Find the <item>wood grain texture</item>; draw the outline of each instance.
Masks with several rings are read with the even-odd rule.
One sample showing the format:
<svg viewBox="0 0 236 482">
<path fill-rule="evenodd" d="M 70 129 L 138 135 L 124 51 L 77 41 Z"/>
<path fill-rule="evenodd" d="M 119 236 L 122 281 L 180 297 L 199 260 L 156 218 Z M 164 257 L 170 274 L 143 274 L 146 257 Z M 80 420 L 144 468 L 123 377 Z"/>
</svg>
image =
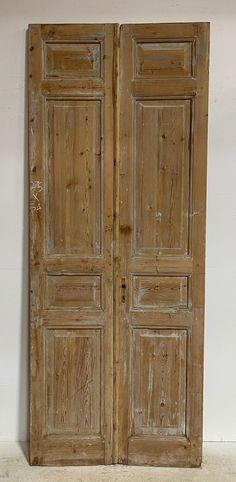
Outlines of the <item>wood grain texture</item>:
<svg viewBox="0 0 236 482">
<path fill-rule="evenodd" d="M 177 330 L 169 329 L 163 330 L 135 328 L 132 334 L 132 359 L 131 363 L 132 379 L 132 409 L 131 416 L 132 436 L 141 434 L 146 435 L 155 435 L 159 437 L 168 436 L 185 436 L 186 383 L 187 349 L 187 332 L 183 330 Z"/>
<path fill-rule="evenodd" d="M 68 274 L 64 275 L 60 274 L 56 275 L 51 274 L 45 277 L 45 308 L 52 309 L 52 308 L 65 310 L 69 309 L 86 310 L 102 308 L 102 289 L 101 291 L 102 280 L 101 276 Z"/>
<path fill-rule="evenodd" d="M 204 23 L 183 24 L 156 24 L 122 25 L 120 36 L 120 134 L 119 196 L 120 278 L 119 337 L 121 341 L 119 347 L 119 462 L 138 465 L 183 466 L 197 466 L 201 465 L 202 434 L 204 283 L 205 209 L 208 83 L 209 25 Z"/>
<path fill-rule="evenodd" d="M 113 435 L 113 463 L 117 464 L 119 461 L 119 377 L 120 373 L 119 366 L 119 351 L 120 341 L 119 337 L 120 311 L 120 242 L 119 219 L 120 204 L 119 199 L 119 186 L 120 180 L 119 171 L 120 149 L 119 135 L 120 129 L 120 85 L 119 81 L 120 59 L 120 26 L 116 23 L 115 30 L 114 59 L 114 148 L 114 212 L 113 216 L 114 222 L 114 273 L 113 299 L 114 303 L 113 326 L 114 324 L 113 339 L 114 344 L 113 351 L 114 377 L 114 389 L 113 412 L 114 416 Z"/>
<path fill-rule="evenodd" d="M 121 463 L 125 464 L 194 467 L 201 465 L 202 441 L 202 418 L 205 226 L 209 35 L 209 23 L 187 23 L 183 24 L 156 24 L 122 25 L 109 24 L 31 25 L 29 29 L 29 108 L 30 224 L 30 463 L 34 465 L 84 465 Z"/>
<path fill-rule="evenodd" d="M 113 165 L 113 59 L 114 25 L 31 25 L 29 29 L 29 148 L 30 168 L 31 310 L 30 463 L 36 465 L 101 464 L 112 463 L 113 395 L 113 328 L 112 324 L 113 308 Z"/>
<path fill-rule="evenodd" d="M 74 100 L 55 100 L 47 99 L 46 103 L 47 117 L 47 137 L 46 141 L 47 149 L 46 157 L 47 161 L 46 168 L 50 174 L 46 187 L 48 194 L 47 235 L 48 243 L 47 250 L 49 254 L 69 254 L 77 253 L 83 256 L 97 255 L 101 254 L 101 224 L 103 217 L 101 202 L 101 181 L 102 161 L 101 157 L 102 149 L 101 136 L 102 132 L 101 123 L 101 100 L 86 100 L 82 98 Z"/>
<path fill-rule="evenodd" d="M 136 42 L 136 48 L 134 64 L 135 73 L 135 77 L 140 78 L 161 78 L 184 77 L 191 77 L 192 73 L 193 60 L 192 51 L 192 42 L 163 42 L 157 42 L 153 43 L 145 42 L 146 43 Z"/>
<path fill-rule="evenodd" d="M 101 350 L 101 329 L 84 329 L 70 330 L 46 329 L 45 334 L 46 368 L 45 378 L 47 407 L 46 414 L 46 425 L 45 430 L 48 436 L 59 434 L 63 436 L 68 435 L 80 436 L 101 435 L 101 399 L 100 382 L 101 374 L 100 370 Z"/>
<path fill-rule="evenodd" d="M 134 233 L 133 240 L 134 245 L 133 250 L 135 255 L 184 255 L 188 255 L 189 221 L 189 185 L 190 159 L 189 147 L 190 139 L 190 100 L 149 100 L 135 101 L 135 126 L 133 151 L 135 151 L 132 179 Z"/>
<path fill-rule="evenodd" d="M 62 78 L 83 78 L 100 77 L 101 73 L 102 58 L 101 57 L 101 45 L 99 42 L 95 43 L 67 43 L 45 42 L 44 47 L 45 78 L 55 77 Z"/>
<path fill-rule="evenodd" d="M 173 309 L 188 308 L 189 285 L 187 276 L 183 276 L 179 277 L 175 276 L 167 277 L 169 276 L 150 276 L 134 275 L 132 278 L 132 305 L 134 309 L 162 309 L 167 311 L 165 312 L 172 311 Z"/>
</svg>

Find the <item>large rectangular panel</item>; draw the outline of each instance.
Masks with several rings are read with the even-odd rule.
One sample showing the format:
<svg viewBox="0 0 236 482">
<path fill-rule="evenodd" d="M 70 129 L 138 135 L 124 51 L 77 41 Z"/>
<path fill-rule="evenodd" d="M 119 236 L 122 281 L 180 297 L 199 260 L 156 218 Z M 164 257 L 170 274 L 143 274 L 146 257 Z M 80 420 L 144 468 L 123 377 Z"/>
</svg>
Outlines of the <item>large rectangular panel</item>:
<svg viewBox="0 0 236 482">
<path fill-rule="evenodd" d="M 100 77 L 101 73 L 101 43 L 68 43 L 46 42 L 44 48 L 44 54 L 45 76 L 47 78 L 93 78 Z"/>
<path fill-rule="evenodd" d="M 101 333 L 99 329 L 59 330 L 52 330 L 46 330 L 46 359 L 45 363 L 46 371 L 46 401 L 47 405 L 46 416 L 46 432 L 48 435 L 53 434 L 72 434 L 84 436 L 91 435 L 98 435 L 101 430 Z"/>
<path fill-rule="evenodd" d="M 135 58 L 135 77 L 140 78 L 165 78 L 190 77 L 192 74 L 192 42 L 170 42 L 153 42 L 152 43 L 146 42 L 145 43 L 139 42 L 136 43 Z"/>
<path fill-rule="evenodd" d="M 133 277 L 132 284 L 132 303 L 134 309 L 163 309 L 166 311 L 173 309 L 187 308 L 188 304 L 188 280 L 187 276 L 153 276 L 149 275 L 143 276 L 138 275 Z"/>
<path fill-rule="evenodd" d="M 133 192 L 134 226 L 134 253 L 141 255 L 187 255 L 189 248 L 189 203 L 190 151 L 189 153 L 190 139 L 190 100 L 138 100 L 135 104 L 134 166 Z"/>
<path fill-rule="evenodd" d="M 48 254 L 63 254 L 72 255 L 76 253 L 85 256 L 97 255 L 101 253 L 101 150 L 101 101 L 81 99 L 73 100 L 48 100 L 46 103 L 48 116 L 46 136 L 47 140 L 47 167 L 49 206 L 47 216 L 48 238 Z"/>
<path fill-rule="evenodd" d="M 143 434 L 163 436 L 181 436 L 185 434 L 186 421 L 185 419 L 186 397 L 187 351 L 187 330 L 145 329 L 134 329 L 133 334 L 132 349 L 133 353 L 132 358 L 132 422 L 133 431 L 132 434 Z"/>
<path fill-rule="evenodd" d="M 80 310 L 101 309 L 101 276 L 85 275 L 73 275 L 69 274 L 65 275 L 53 275 L 48 274 L 46 277 L 45 296 L 45 302 L 46 308 L 50 308 L 66 310 L 75 308 Z"/>
</svg>

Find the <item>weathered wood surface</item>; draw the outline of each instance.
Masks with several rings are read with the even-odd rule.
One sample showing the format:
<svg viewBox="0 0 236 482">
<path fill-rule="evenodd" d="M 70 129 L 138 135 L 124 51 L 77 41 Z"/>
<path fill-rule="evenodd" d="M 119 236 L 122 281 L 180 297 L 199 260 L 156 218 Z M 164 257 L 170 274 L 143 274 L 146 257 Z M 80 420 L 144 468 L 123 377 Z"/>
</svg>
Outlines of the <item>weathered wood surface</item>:
<svg viewBox="0 0 236 482">
<path fill-rule="evenodd" d="M 204 281 L 205 205 L 206 181 L 206 171 L 209 25 L 201 23 L 185 24 L 162 24 L 126 25 L 121 26 L 120 51 L 120 145 L 119 182 L 120 290 L 122 300 L 120 304 L 119 355 L 119 395 L 118 399 L 119 423 L 119 452 L 118 459 L 119 463 L 173 466 L 197 466 L 201 465 L 202 428 Z"/>
<path fill-rule="evenodd" d="M 97 25 L 31 25 L 29 31 L 29 116 L 31 279 L 31 345 L 30 460 L 32 464 L 53 465 L 105 464 L 116 463 L 173 466 L 199 466 L 201 461 L 204 293 L 205 214 L 207 125 L 209 25 L 204 23 L 183 24 Z"/>
<path fill-rule="evenodd" d="M 112 462 L 113 401 L 113 237 L 113 75 L 114 25 L 31 25 L 29 29 L 29 108 L 30 174 L 31 290 L 31 347 L 30 460 L 32 464 L 62 465 L 67 464 L 108 464 Z"/>
</svg>

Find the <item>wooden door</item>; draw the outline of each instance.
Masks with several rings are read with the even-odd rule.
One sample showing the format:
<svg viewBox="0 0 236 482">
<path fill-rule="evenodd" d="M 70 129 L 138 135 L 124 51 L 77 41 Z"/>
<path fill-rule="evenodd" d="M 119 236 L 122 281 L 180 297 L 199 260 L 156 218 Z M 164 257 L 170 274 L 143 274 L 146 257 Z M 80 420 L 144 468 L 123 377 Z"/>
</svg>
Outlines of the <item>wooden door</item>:
<svg viewBox="0 0 236 482">
<path fill-rule="evenodd" d="M 29 116 L 31 279 L 31 305 L 30 340 L 31 347 L 30 462 L 36 465 L 80 465 L 120 463 L 178 466 L 198 466 L 201 462 L 204 287 L 204 261 L 208 59 L 208 24 L 191 24 L 122 25 L 120 32 L 116 25 L 31 25 L 29 35 Z"/>
<path fill-rule="evenodd" d="M 113 397 L 113 325 L 112 320 L 113 282 L 113 61 L 114 25 L 31 25 L 29 32 L 29 114 L 30 173 L 31 293 L 31 373 L 30 460 L 33 465 L 100 464 L 112 462 Z"/>
<path fill-rule="evenodd" d="M 203 337 L 204 300 L 204 261 L 207 123 L 208 63 L 208 39 L 209 25 L 201 23 L 185 24 L 163 24 L 125 25 L 121 26 L 120 51 L 120 147 L 119 194 L 119 244 L 120 248 L 119 285 L 120 298 L 118 324 L 119 336 L 116 340 L 118 390 L 116 415 L 118 430 L 117 453 L 119 463 L 171 466 L 199 466 L 201 462 L 202 419 Z"/>
</svg>

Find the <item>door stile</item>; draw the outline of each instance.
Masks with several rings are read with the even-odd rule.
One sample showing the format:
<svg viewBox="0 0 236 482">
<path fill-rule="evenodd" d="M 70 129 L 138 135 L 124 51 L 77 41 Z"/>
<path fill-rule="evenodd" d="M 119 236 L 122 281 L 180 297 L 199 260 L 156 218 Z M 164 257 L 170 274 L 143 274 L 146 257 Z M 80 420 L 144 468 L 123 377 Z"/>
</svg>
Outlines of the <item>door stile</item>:
<svg viewBox="0 0 236 482">
<path fill-rule="evenodd" d="M 113 340 L 114 346 L 113 356 L 114 370 L 114 393 L 113 404 L 114 402 L 113 413 L 114 420 L 113 427 L 113 463 L 118 464 L 119 444 L 118 438 L 119 432 L 119 415 L 118 410 L 119 388 L 119 316 L 120 294 L 120 262 L 119 229 L 119 152 L 120 148 L 119 135 L 119 123 L 120 115 L 119 111 L 120 107 L 119 92 L 119 79 L 120 57 L 120 28 L 119 24 L 115 24 L 114 45 L 114 73 L 113 77 L 114 81 L 114 259 L 113 263 L 114 269 L 113 273 L 114 287 L 114 296 L 113 298 L 114 314 L 113 318 L 114 322 L 113 331 L 114 329 L 114 336 Z"/>
</svg>

